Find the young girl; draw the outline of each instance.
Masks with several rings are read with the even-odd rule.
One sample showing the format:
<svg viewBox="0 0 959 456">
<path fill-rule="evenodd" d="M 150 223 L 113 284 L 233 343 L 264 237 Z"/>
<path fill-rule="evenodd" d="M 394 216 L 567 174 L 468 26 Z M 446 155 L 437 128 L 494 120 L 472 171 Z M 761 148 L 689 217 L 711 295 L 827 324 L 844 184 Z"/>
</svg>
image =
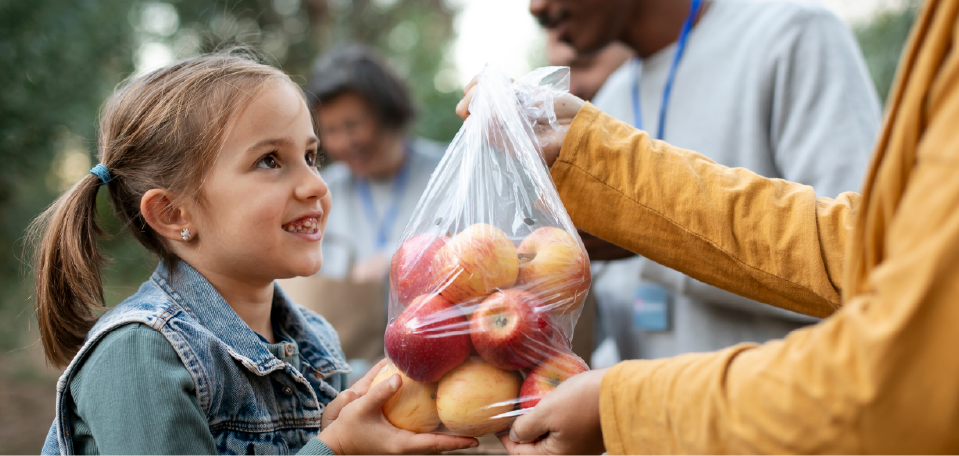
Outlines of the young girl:
<svg viewBox="0 0 959 456">
<path fill-rule="evenodd" d="M 321 317 L 289 301 L 274 279 L 313 275 L 322 266 L 321 242 L 332 198 L 316 167 L 318 141 L 301 91 L 284 73 L 239 54 L 207 55 L 177 63 L 130 81 L 106 103 L 99 134 L 99 165 L 60 198 L 35 222 L 38 317 L 46 356 L 56 366 L 67 366 L 57 386 L 57 414 L 42 452 L 65 454 L 198 454 L 227 453 L 314 454 L 436 452 L 476 446 L 476 439 L 402 431 L 389 424 L 379 409 L 401 384 L 398 376 L 367 391 L 377 368 L 351 389 L 341 393 L 348 369 L 334 329 Z M 145 247 L 160 257 L 160 265 L 139 291 L 98 319 L 95 312 L 103 305 L 100 265 L 103 259 L 97 247 L 96 196 L 101 185 L 107 187 L 115 213 Z"/>
</svg>

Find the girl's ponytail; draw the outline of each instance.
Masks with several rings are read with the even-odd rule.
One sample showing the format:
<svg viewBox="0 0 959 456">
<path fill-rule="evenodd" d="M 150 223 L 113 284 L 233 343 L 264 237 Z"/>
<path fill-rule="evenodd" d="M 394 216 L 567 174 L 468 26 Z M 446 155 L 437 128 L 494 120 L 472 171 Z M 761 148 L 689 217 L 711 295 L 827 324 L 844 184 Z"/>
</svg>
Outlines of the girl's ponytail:
<svg viewBox="0 0 959 456">
<path fill-rule="evenodd" d="M 98 175 L 88 174 L 59 198 L 38 218 L 32 223 L 29 231 L 34 247 L 36 308 L 40 331 L 46 357 L 54 366 L 63 367 L 69 363 L 81 346 L 89 330 L 97 319 L 96 311 L 104 308 L 103 289 L 101 279 L 100 267 L 105 259 L 99 251 L 97 240 L 103 233 L 97 223 L 97 191 L 102 182 Z"/>
</svg>

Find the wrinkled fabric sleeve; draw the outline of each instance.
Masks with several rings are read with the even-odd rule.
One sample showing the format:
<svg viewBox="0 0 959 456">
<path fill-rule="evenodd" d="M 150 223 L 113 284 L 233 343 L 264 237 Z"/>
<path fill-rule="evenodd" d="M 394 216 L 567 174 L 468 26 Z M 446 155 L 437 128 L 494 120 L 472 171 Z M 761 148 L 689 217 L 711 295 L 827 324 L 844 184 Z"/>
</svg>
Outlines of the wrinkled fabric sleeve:
<svg viewBox="0 0 959 456">
<path fill-rule="evenodd" d="M 945 135 L 928 137 L 886 239 L 888 257 L 867 276 L 873 292 L 854 297 L 840 310 L 818 325 L 791 333 L 786 339 L 758 346 L 742 345 L 716 353 L 691 355 L 667 360 L 625 362 L 613 368 L 602 381 L 601 404 L 604 437 L 610 453 L 883 453 L 954 453 L 959 444 L 956 425 L 959 414 L 959 333 L 954 327 L 959 320 L 959 215 L 959 164 L 954 151 L 959 150 L 959 139 L 944 140 Z M 935 125 L 940 132 L 954 128 L 954 123 Z M 955 103 L 953 118 L 959 120 L 959 103 Z M 950 151 L 952 158 L 943 157 L 938 151 Z"/>
<path fill-rule="evenodd" d="M 780 176 L 787 181 L 811 185 L 818 196 L 835 197 L 843 192 L 859 190 L 879 128 L 881 113 L 879 100 L 854 37 L 845 24 L 831 12 L 824 9 L 813 8 L 804 10 L 784 31 L 776 49 L 769 133 L 772 155 Z M 785 319 L 810 323 L 815 320 L 751 301 L 707 285 L 648 260 L 643 260 L 640 277 L 658 282 L 681 294 L 713 304 Z"/>
<path fill-rule="evenodd" d="M 574 119 L 551 173 L 562 200 L 576 226 L 599 237 L 701 281 L 745 297 L 813 317 L 826 317 L 840 306 L 842 262 L 846 233 L 852 222 L 851 213 L 861 199 L 857 193 L 844 193 L 836 199 L 817 198 L 811 187 L 776 179 L 766 179 L 745 169 L 724 167 L 701 155 L 650 139 L 646 133 L 607 116 L 588 103 Z"/>
<path fill-rule="evenodd" d="M 173 348 L 160 332 L 141 324 L 130 324 L 117 329 L 104 337 L 81 367 L 70 387 L 77 413 L 74 426 L 77 454 L 216 454 L 215 443 L 206 417 L 196 397 L 194 381 Z M 314 437 L 297 454 L 322 455 L 333 454 L 329 447 Z"/>
<path fill-rule="evenodd" d="M 818 7 L 808 8 L 788 4 L 778 12 L 784 20 L 763 49 L 762 65 L 754 66 L 768 85 L 753 91 L 762 95 L 762 125 L 756 127 L 762 138 L 755 138 L 764 145 L 747 153 L 768 154 L 777 176 L 789 181 L 813 186 L 817 196 L 836 197 L 843 192 L 860 190 L 881 120 L 880 103 L 854 36 L 846 25 L 830 10 Z M 647 259 L 640 260 L 640 279 L 657 283 L 680 295 L 708 304 L 800 323 L 812 323 L 817 319 L 762 304 L 702 283 Z M 623 109 L 623 105 L 610 97 L 595 105 Z"/>
<path fill-rule="evenodd" d="M 116 329 L 101 340 L 81 367 L 70 388 L 76 407 L 78 420 L 73 426 L 82 430 L 86 437 L 77 442 L 77 452 L 83 454 L 216 454 L 215 447 L 206 417 L 195 395 L 195 384 L 173 348 L 160 332 L 141 324 L 132 324 Z"/>
<path fill-rule="evenodd" d="M 313 438 L 305 445 L 300 450 L 297 454 L 300 455 L 333 455 L 335 454 L 324 442 L 317 438 Z"/>
<path fill-rule="evenodd" d="M 940 73 L 928 97 L 925 130 L 917 140 L 917 154 L 902 197 L 883 237 L 883 262 L 865 273 L 868 292 L 848 297 L 839 311 L 815 326 L 792 332 L 787 338 L 760 346 L 745 344 L 714 353 L 692 354 L 664 360 L 627 361 L 612 368 L 603 379 L 600 401 L 604 439 L 609 453 L 953 453 L 959 446 L 959 433 L 955 432 L 959 410 L 959 331 L 954 330 L 959 317 L 959 183 L 959 135 L 954 133 L 959 114 L 959 60 L 953 55 L 938 67 Z M 758 178 L 744 171 L 718 168 L 696 155 L 648 140 L 644 134 L 626 129 L 586 107 L 573 124 L 553 175 L 574 219 L 619 244 L 738 293 L 811 314 L 838 305 L 843 246 L 850 211 L 857 207 L 859 196 L 845 193 L 836 200 L 818 199 L 798 185 Z M 608 228 L 590 221 L 590 202 L 608 200 L 615 210 Z M 632 156 L 617 156 L 616 150 L 631 150 Z"/>
</svg>

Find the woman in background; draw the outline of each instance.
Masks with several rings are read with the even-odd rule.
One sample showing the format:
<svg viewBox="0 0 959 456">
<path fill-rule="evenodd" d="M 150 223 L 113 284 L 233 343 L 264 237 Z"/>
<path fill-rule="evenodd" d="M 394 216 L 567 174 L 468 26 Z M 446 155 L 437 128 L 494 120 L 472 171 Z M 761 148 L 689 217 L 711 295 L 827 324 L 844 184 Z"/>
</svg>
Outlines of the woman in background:
<svg viewBox="0 0 959 456">
<path fill-rule="evenodd" d="M 416 205 L 445 150 L 445 145 L 411 136 L 408 130 L 415 117 L 415 107 L 405 84 L 371 48 L 356 43 L 334 48 L 318 60 L 305 89 L 315 115 L 322 148 L 332 163 L 320 172 L 338 201 L 330 214 L 323 246 L 326 262 L 320 275 L 310 278 L 293 279 L 284 283 L 300 302 L 317 310 L 333 307 L 350 310 L 327 315 L 337 327 L 355 376 L 359 376 L 382 355 L 387 312 L 388 273 L 391 258 Z M 351 305 L 341 306 L 337 303 L 345 300 Z"/>
</svg>

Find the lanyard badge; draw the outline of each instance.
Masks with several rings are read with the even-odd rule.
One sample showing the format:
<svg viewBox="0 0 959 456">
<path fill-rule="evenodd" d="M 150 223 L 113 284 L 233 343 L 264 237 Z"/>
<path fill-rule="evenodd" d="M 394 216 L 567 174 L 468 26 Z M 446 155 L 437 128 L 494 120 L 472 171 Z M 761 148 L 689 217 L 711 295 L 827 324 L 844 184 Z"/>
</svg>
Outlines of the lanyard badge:
<svg viewBox="0 0 959 456">
<path fill-rule="evenodd" d="M 677 69 L 682 58 L 690 32 L 702 5 L 702 0 L 693 0 L 690 13 L 685 20 L 678 40 L 674 57 L 671 64 L 663 92 L 657 128 L 657 134 L 654 139 L 662 140 L 664 136 L 666 114 Z M 632 87 L 632 102 L 634 125 L 637 129 L 643 129 L 639 89 L 641 73 L 641 60 L 637 57 L 634 61 L 634 83 Z"/>
<path fill-rule="evenodd" d="M 389 238 L 398 216 L 399 208 L 402 203 L 408 181 L 411 156 L 411 149 L 407 146 L 402 167 L 396 176 L 391 191 L 391 199 L 381 219 L 376 210 L 369 185 L 366 179 L 360 178 L 355 178 L 355 184 L 362 203 L 364 215 L 368 222 L 375 232 L 374 237 L 375 252 L 385 252 L 388 245 Z"/>
<path fill-rule="evenodd" d="M 642 281 L 636 288 L 634 293 L 633 310 L 633 326 L 638 329 L 649 331 L 668 331 L 671 327 L 671 300 L 670 293 L 660 285 Z M 655 139 L 663 139 L 665 128 L 666 114 L 677 69 L 682 58 L 691 28 L 702 6 L 702 0 L 693 0 L 690 12 L 684 22 L 664 88 Z M 632 102 L 634 125 L 637 129 L 643 129 L 639 91 L 641 72 L 641 61 L 637 58 L 634 65 L 634 82 L 632 86 Z"/>
</svg>

